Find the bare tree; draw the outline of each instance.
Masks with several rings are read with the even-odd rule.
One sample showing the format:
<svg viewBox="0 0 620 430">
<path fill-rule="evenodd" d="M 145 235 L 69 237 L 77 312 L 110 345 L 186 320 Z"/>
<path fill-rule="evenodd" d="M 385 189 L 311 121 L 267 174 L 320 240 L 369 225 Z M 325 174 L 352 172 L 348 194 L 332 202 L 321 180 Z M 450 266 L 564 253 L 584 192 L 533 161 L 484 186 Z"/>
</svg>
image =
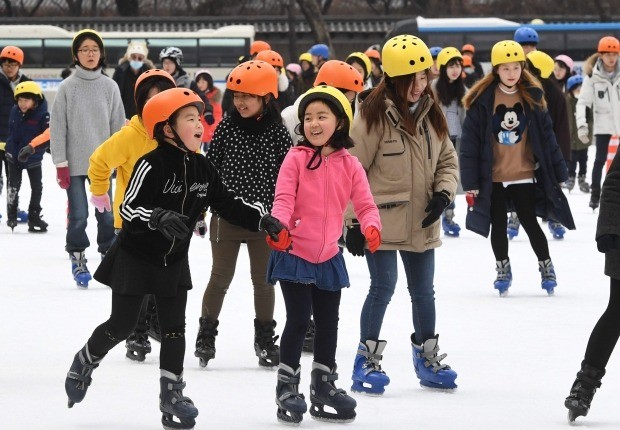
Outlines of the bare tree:
<svg viewBox="0 0 620 430">
<path fill-rule="evenodd" d="M 82 6 L 83 0 L 66 0 L 66 1 L 68 8 L 68 12 L 70 16 L 81 16 L 82 14 Z"/>
<path fill-rule="evenodd" d="M 139 16 L 139 0 L 115 0 L 119 14 L 119 15 L 124 16 Z"/>
<path fill-rule="evenodd" d="M 612 20 L 611 15 L 611 9 L 608 1 L 600 0 L 594 0 L 594 5 L 597 12 L 602 22 L 609 22 Z"/>
<path fill-rule="evenodd" d="M 311 29 L 312 34 L 316 42 L 326 44 L 329 48 L 331 53 L 335 55 L 336 54 L 333 48 L 330 35 L 324 20 L 319 6 L 316 0 L 296 0 Z"/>
</svg>

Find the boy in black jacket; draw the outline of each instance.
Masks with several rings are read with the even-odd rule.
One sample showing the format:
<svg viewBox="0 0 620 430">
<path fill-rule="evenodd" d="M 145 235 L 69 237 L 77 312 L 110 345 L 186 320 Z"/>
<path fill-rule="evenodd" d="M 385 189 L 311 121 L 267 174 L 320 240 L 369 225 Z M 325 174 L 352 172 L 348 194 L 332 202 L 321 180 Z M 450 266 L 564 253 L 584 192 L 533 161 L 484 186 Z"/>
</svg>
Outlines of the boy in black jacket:
<svg viewBox="0 0 620 430">
<path fill-rule="evenodd" d="M 195 92 L 183 88 L 175 88 L 161 92 L 148 101 L 143 112 L 143 122 L 150 137 L 158 140 L 158 147 L 137 161 L 121 207 L 123 228 L 94 275 L 95 279 L 113 288 L 112 311 L 109 319 L 95 329 L 87 343 L 75 356 L 65 383 L 65 388 L 69 398 L 69 407 L 82 400 L 91 381 L 91 375 L 106 353 L 129 335 L 136 323 L 144 294 L 155 294 L 162 336 L 160 359 L 161 379 L 160 408 L 164 427 L 184 429 L 193 428 L 198 411 L 189 398 L 183 396 L 183 362 L 185 350 L 185 309 L 187 294 L 192 285 L 188 262 L 188 249 L 193 227 L 201 214 L 208 207 L 213 207 L 231 222 L 255 231 L 263 229 L 274 239 L 282 229 L 282 225 L 258 206 L 243 201 L 225 187 L 216 170 L 201 154 L 196 153 L 200 146 L 203 129 L 199 117 L 203 112 L 204 104 Z M 175 415 L 180 422 L 173 421 Z"/>
</svg>

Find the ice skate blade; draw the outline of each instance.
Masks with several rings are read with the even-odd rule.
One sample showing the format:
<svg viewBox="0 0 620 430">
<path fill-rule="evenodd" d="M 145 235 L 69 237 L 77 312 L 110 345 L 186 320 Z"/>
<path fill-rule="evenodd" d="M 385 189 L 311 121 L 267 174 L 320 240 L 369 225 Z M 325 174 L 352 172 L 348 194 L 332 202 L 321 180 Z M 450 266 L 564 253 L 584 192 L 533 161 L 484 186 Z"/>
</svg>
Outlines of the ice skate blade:
<svg viewBox="0 0 620 430">
<path fill-rule="evenodd" d="M 194 355 L 198 358 L 199 358 L 199 366 L 202 368 L 206 368 L 211 358 L 206 358 L 201 356 L 197 354 Z"/>
<path fill-rule="evenodd" d="M 141 353 L 139 352 L 128 350 L 126 353 L 126 358 L 127 358 L 131 361 L 138 363 L 141 363 L 145 361 L 146 355 L 145 353 Z"/>
<path fill-rule="evenodd" d="M 75 402 L 70 399 L 68 401 L 68 408 L 72 408 L 74 406 Z"/>
<path fill-rule="evenodd" d="M 365 386 L 363 382 L 355 380 L 354 381 L 351 387 L 351 391 L 356 393 L 365 395 L 373 397 L 380 397 L 384 394 L 385 390 L 384 386 L 373 387 L 371 384 L 367 384 L 371 386 Z"/>
<path fill-rule="evenodd" d="M 87 290 L 88 288 L 88 282 L 84 283 L 76 282 L 76 284 L 77 288 L 83 290 Z"/>
<path fill-rule="evenodd" d="M 162 425 L 165 430 L 193 430 L 195 425 L 195 418 L 179 418 L 178 417 L 179 421 L 174 421 L 174 416 L 171 414 L 166 412 L 162 412 L 162 420 L 161 418 Z"/>
<path fill-rule="evenodd" d="M 455 393 L 458 387 L 454 382 L 450 385 L 441 385 L 426 381 L 420 381 L 420 386 L 425 390 L 445 393 L 450 394 Z"/>
<path fill-rule="evenodd" d="M 290 426 L 299 426 L 303 419 L 303 412 L 296 412 L 286 411 L 285 409 L 278 407 L 277 414 L 277 420 L 281 423 Z"/>
</svg>

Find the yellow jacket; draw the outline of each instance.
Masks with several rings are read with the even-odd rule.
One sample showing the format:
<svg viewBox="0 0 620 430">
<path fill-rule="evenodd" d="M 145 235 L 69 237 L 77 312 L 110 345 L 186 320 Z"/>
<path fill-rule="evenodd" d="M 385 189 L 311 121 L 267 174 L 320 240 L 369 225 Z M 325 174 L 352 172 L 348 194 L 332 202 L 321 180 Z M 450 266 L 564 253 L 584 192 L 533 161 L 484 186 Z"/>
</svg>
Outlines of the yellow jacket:
<svg viewBox="0 0 620 430">
<path fill-rule="evenodd" d="M 139 158 L 157 147 L 157 142 L 149 138 L 142 122 L 137 115 L 134 115 L 128 124 L 124 126 L 98 147 L 91 156 L 88 172 L 90 182 L 90 190 L 93 195 L 102 195 L 108 192 L 112 170 L 117 169 L 116 186 L 113 205 L 114 219 L 114 228 L 122 228 L 122 220 L 119 213 L 119 208 L 121 204 L 135 164 Z"/>
</svg>

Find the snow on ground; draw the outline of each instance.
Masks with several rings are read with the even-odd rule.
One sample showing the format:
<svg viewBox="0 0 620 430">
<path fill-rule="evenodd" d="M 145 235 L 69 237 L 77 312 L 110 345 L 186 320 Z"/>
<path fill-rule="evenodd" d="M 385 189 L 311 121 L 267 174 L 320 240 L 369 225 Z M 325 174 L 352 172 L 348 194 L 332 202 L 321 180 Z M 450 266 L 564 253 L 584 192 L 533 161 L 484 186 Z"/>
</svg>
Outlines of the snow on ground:
<svg viewBox="0 0 620 430">
<path fill-rule="evenodd" d="M 392 381 L 383 397 L 356 395 L 358 417 L 351 427 L 362 429 L 556 429 L 568 427 L 563 402 L 580 364 L 591 329 L 605 307 L 608 295 L 608 279 L 603 274 L 603 256 L 596 251 L 594 236 L 597 216 L 588 206 L 588 196 L 575 189 L 569 197 L 578 230 L 568 233 L 563 241 L 548 239 L 559 282 L 555 297 L 548 297 L 540 287 L 536 258 L 523 231 L 509 246 L 515 279 L 508 298 L 499 298 L 493 289 L 494 261 L 489 241 L 465 230 L 459 239 L 446 239 L 436 254 L 437 329 L 442 352 L 448 353 L 447 361 L 458 373 L 458 390 L 450 395 L 421 389 L 413 371 L 409 338 L 412 330 L 410 304 L 401 269 L 398 287 L 384 322 L 382 337 L 388 341 L 382 364 Z M 161 429 L 158 406 L 159 378 L 157 342 L 143 365 L 126 360 L 124 343 L 111 350 L 97 370 L 85 400 L 68 410 L 63 380 L 74 355 L 97 325 L 107 319 L 110 311 L 110 289 L 93 281 L 87 291 L 76 289 L 64 247 L 66 194 L 56 184 L 49 156 L 44 163 L 43 214 L 50 225 L 48 234 L 29 234 L 25 225 L 19 225 L 12 235 L 3 218 L 0 224 L 0 340 L 0 400 L 3 429 Z M 193 354 L 202 296 L 211 269 L 209 239 L 194 238 L 190 253 L 195 288 L 190 293 L 187 306 L 186 393 L 200 409 L 196 429 L 283 428 L 277 421 L 274 399 L 276 372 L 258 368 L 253 349 L 253 302 L 247 253 L 242 250 L 220 321 L 216 358 L 203 370 Z M 341 388 L 350 389 L 350 374 L 358 340 L 359 313 L 368 288 L 368 274 L 364 258 L 345 257 L 353 286 L 343 292 L 337 357 Z M 582 428 L 619 429 L 620 371 L 616 354 Z M 307 396 L 312 357 L 302 357 L 302 387 Z M 277 286 L 276 317 L 279 334 L 285 322 L 284 306 Z M 328 428 L 336 425 L 314 421 L 307 414 L 300 428 Z M 91 272 L 101 262 L 95 245 L 87 250 Z M 463 196 L 457 198 L 457 221 L 464 227 L 465 205 Z M 30 189 L 25 175 L 21 208 L 27 208 Z M 91 209 L 90 240 L 95 241 L 95 221 Z M 6 216 L 5 193 L 0 198 L 0 213 Z"/>
</svg>

